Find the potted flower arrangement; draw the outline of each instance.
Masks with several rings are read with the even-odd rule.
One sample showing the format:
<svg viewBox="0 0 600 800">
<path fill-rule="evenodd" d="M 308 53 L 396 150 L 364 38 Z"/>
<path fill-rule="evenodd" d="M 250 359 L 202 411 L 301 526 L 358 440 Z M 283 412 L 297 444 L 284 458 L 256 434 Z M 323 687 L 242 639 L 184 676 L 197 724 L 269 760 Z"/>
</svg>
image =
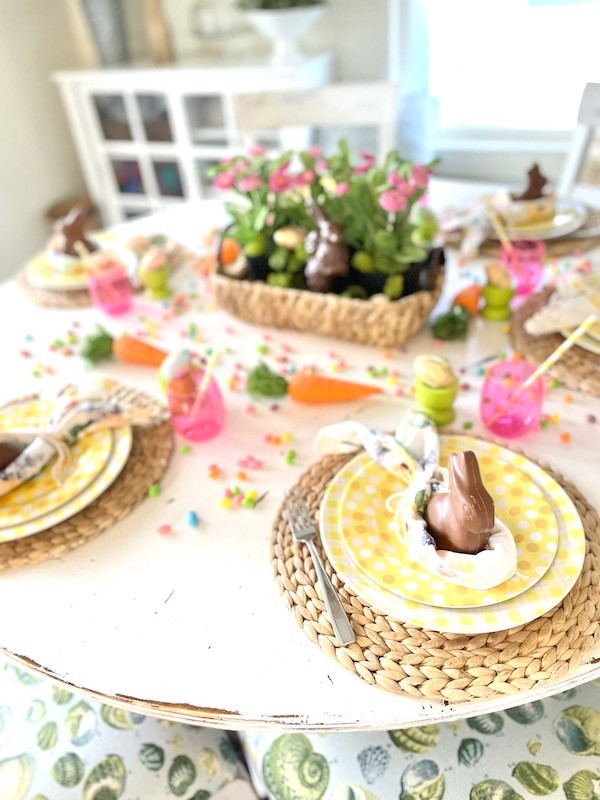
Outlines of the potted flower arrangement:
<svg viewBox="0 0 600 800">
<path fill-rule="evenodd" d="M 346 249 L 340 251 L 347 262 L 329 288 L 347 296 L 366 298 L 382 292 L 393 300 L 428 286 L 427 278 L 419 280 L 430 264 L 431 245 L 438 228 L 434 216 L 420 202 L 427 190 L 432 165 L 414 165 L 402 159 L 396 149 L 388 153 L 383 164 L 377 165 L 372 155 L 362 152 L 355 164 L 347 144 L 341 141 L 335 154 L 326 159 L 317 147 L 295 154 L 289 152 L 270 160 L 262 147 L 252 148 L 248 154 L 224 161 L 212 170 L 215 187 L 234 191 L 242 202 L 227 202 L 227 210 L 233 221 L 227 234 L 239 243 L 247 260 L 250 278 L 261 279 L 272 285 L 314 290 L 306 274 L 312 239 L 321 232 L 324 223 L 337 226 Z"/>
</svg>

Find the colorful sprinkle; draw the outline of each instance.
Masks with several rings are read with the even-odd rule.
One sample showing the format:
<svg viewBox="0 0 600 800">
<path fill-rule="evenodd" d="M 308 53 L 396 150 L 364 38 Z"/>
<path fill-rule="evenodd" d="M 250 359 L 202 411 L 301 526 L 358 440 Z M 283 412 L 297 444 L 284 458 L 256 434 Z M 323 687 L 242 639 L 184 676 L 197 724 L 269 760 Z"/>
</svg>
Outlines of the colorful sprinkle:
<svg viewBox="0 0 600 800">
<path fill-rule="evenodd" d="M 289 466 L 293 465 L 297 457 L 297 454 L 295 450 L 290 450 L 285 453 L 284 459 L 285 463 Z"/>
<path fill-rule="evenodd" d="M 196 512 L 192 510 L 187 512 L 186 518 L 187 524 L 191 527 L 195 528 L 199 526 L 200 521 L 198 516 Z"/>
<path fill-rule="evenodd" d="M 562 398 L 563 402 L 568 404 L 573 403 L 573 397 L 571 394 L 567 393 L 565 394 L 564 394 Z"/>
<path fill-rule="evenodd" d="M 560 437 L 560 441 L 565 444 L 566 444 L 570 443 L 571 439 L 571 435 L 570 433 L 565 431 L 566 432 L 561 432 Z"/>
<path fill-rule="evenodd" d="M 167 535 L 171 533 L 172 529 L 170 525 L 168 524 L 163 524 L 158 527 L 158 533 L 162 535 Z"/>
<path fill-rule="evenodd" d="M 220 477 L 221 475 L 221 469 L 215 464 L 211 464 L 208 469 L 208 477 L 212 479 L 216 479 Z"/>
<path fill-rule="evenodd" d="M 191 447 L 187 444 L 183 444 L 180 448 L 179 452 L 183 455 L 189 454 L 191 451 Z"/>
<path fill-rule="evenodd" d="M 586 415 L 586 421 L 589 423 L 593 424 L 597 422 L 597 417 L 593 414 L 590 413 Z"/>
<path fill-rule="evenodd" d="M 269 350 L 269 346 L 263 343 L 258 345 L 256 349 L 259 354 L 264 355 L 268 354 Z"/>
<path fill-rule="evenodd" d="M 154 498 L 161 494 L 161 488 L 160 484 L 155 483 L 150 486 L 148 490 L 148 495 L 150 498 Z"/>
<path fill-rule="evenodd" d="M 473 426 L 473 422 L 469 421 L 465 421 L 462 426 L 463 428 L 463 430 L 470 430 Z"/>
</svg>

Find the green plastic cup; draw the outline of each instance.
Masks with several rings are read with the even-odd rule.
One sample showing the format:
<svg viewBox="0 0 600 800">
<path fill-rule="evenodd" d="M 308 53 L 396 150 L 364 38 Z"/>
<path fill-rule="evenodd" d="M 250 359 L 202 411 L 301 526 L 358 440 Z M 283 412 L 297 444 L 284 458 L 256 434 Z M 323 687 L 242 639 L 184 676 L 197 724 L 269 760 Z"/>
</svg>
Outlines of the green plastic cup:
<svg viewBox="0 0 600 800">
<path fill-rule="evenodd" d="M 429 416 L 439 426 L 448 425 L 454 420 L 455 416 L 453 405 L 459 388 L 459 384 L 458 380 L 453 384 L 447 387 L 439 388 L 432 387 L 426 384 L 417 377 L 415 380 L 415 395 L 417 403 L 417 408 Z"/>
<path fill-rule="evenodd" d="M 515 289 L 511 287 L 506 288 L 487 284 L 483 286 L 482 294 L 486 304 L 481 313 L 482 317 L 489 320 L 504 321 L 511 317 L 511 311 L 509 304 L 515 293 Z"/>
</svg>

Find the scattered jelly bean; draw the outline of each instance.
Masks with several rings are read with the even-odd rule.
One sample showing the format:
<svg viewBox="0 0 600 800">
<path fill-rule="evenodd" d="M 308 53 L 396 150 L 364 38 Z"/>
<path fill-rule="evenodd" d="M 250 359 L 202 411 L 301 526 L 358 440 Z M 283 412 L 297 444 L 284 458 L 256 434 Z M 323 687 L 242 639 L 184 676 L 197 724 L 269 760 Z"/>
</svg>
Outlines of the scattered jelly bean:
<svg viewBox="0 0 600 800">
<path fill-rule="evenodd" d="M 549 381 L 549 386 L 554 389 L 556 388 L 560 388 L 561 385 L 560 382 L 554 379 L 553 379 Z"/>
<path fill-rule="evenodd" d="M 185 455 L 190 453 L 191 451 L 191 447 L 187 444 L 183 444 L 180 448 L 180 454 Z"/>
<path fill-rule="evenodd" d="M 163 524 L 158 527 L 158 533 L 162 535 L 167 535 L 171 533 L 172 529 L 170 525 L 168 524 Z"/>
<path fill-rule="evenodd" d="M 566 444 L 570 443 L 571 439 L 571 435 L 570 433 L 565 431 L 566 432 L 561 432 L 560 437 L 560 441 L 565 444 Z"/>
<path fill-rule="evenodd" d="M 258 345 L 256 349 L 259 354 L 264 355 L 268 354 L 269 350 L 269 346 L 263 343 Z"/>
<path fill-rule="evenodd" d="M 564 403 L 568 404 L 573 403 L 573 397 L 571 394 L 567 393 L 565 394 L 564 394 L 562 399 Z"/>
<path fill-rule="evenodd" d="M 232 503 L 232 499 L 229 497 L 222 497 L 220 501 L 220 506 L 223 508 L 227 509 L 231 507 Z"/>
<path fill-rule="evenodd" d="M 465 421 L 462 426 L 463 428 L 463 430 L 470 430 L 473 426 L 473 422 L 469 421 Z"/>
<path fill-rule="evenodd" d="M 290 450 L 285 453 L 284 460 L 286 464 L 290 466 L 293 465 L 297 457 L 297 454 L 295 450 Z"/>
<path fill-rule="evenodd" d="M 154 483 L 149 487 L 148 491 L 148 495 L 150 498 L 154 498 L 161 494 L 161 488 L 160 484 Z"/>
<path fill-rule="evenodd" d="M 200 521 L 198 516 L 196 512 L 192 510 L 187 512 L 186 518 L 188 526 L 195 528 L 199 526 Z"/>
<path fill-rule="evenodd" d="M 586 415 L 586 421 L 589 423 L 593 424 L 597 422 L 597 417 L 593 414 L 590 413 Z"/>
<path fill-rule="evenodd" d="M 243 471 L 238 471 L 236 475 L 237 479 L 243 481 L 247 480 L 247 474 Z"/>
</svg>

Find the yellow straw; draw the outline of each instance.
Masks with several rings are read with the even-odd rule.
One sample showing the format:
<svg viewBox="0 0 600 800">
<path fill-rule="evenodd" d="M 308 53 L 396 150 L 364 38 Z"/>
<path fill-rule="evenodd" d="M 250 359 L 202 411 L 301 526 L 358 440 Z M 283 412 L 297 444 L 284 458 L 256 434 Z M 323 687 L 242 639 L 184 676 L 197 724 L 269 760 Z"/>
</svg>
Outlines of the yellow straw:
<svg viewBox="0 0 600 800">
<path fill-rule="evenodd" d="M 484 205 L 488 217 L 500 241 L 507 249 L 512 251 L 514 249 L 506 230 L 488 199 L 483 199 Z"/>
<path fill-rule="evenodd" d="M 510 397 L 507 403 L 493 415 L 491 419 L 486 422 L 488 426 L 492 424 L 501 416 L 502 416 L 518 396 L 560 359 L 563 354 L 574 345 L 581 336 L 588 331 L 591 326 L 597 321 L 597 315 L 590 315 L 569 335 L 517 389 Z"/>
<path fill-rule="evenodd" d="M 198 391 L 197 396 L 194 402 L 190 415 L 193 417 L 199 409 L 201 405 L 208 388 L 209 383 L 215 368 L 219 355 L 219 351 L 214 349 L 208 360 Z"/>
</svg>

